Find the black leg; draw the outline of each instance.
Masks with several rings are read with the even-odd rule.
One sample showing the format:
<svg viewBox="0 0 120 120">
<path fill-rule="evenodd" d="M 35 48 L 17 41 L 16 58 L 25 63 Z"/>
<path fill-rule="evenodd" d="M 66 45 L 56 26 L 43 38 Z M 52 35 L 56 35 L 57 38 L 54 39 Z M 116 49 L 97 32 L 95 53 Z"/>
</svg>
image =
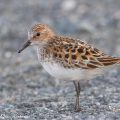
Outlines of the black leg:
<svg viewBox="0 0 120 120">
<path fill-rule="evenodd" d="M 77 81 L 75 81 L 73 82 L 75 87 L 76 93 L 76 103 L 75 107 L 76 111 L 80 111 L 80 104 L 79 106 L 80 98 L 80 92 L 81 88 L 80 87 L 80 83 Z"/>
</svg>

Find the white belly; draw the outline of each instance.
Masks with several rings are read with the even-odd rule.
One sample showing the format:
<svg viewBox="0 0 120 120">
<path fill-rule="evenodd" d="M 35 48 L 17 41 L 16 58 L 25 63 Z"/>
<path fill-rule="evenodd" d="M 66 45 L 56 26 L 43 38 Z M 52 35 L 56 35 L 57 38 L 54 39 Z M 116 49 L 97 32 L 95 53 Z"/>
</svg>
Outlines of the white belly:
<svg viewBox="0 0 120 120">
<path fill-rule="evenodd" d="M 88 80 L 93 78 L 101 74 L 103 71 L 102 69 L 89 70 L 78 68 L 75 69 L 65 68 L 59 64 L 54 61 L 55 62 L 46 62 L 49 60 L 45 59 L 47 60 L 42 60 L 42 57 L 40 53 L 40 49 L 38 49 L 38 59 L 45 70 L 52 76 L 58 79 L 62 80 L 66 80 L 71 81 L 76 80 L 80 81 L 78 80 Z"/>
<path fill-rule="evenodd" d="M 76 80 L 80 81 L 81 80 L 88 80 L 93 78 L 99 75 L 100 75 L 101 71 L 99 70 L 100 71 L 96 70 L 84 70 L 80 68 L 79 69 L 75 69 L 63 68 L 65 67 L 58 65 L 60 64 L 46 62 L 44 63 L 42 63 L 43 68 L 52 76 L 60 80 L 63 79 L 61 80 L 66 80 L 71 81 Z"/>
<path fill-rule="evenodd" d="M 69 80 L 80 80 L 80 78 L 82 75 L 81 70 L 80 72 L 80 68 L 79 70 L 71 69 L 66 68 L 66 69 L 62 66 L 58 65 L 60 64 L 52 63 L 42 63 L 42 65 L 47 72 L 54 77 L 58 79 Z"/>
</svg>

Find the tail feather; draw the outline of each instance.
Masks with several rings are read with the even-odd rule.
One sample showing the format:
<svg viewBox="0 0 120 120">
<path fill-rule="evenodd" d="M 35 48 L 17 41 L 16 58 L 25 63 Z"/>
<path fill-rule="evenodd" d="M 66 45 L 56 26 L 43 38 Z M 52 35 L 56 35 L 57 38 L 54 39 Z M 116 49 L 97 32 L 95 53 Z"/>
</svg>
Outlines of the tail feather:
<svg viewBox="0 0 120 120">
<path fill-rule="evenodd" d="M 103 58 L 98 58 L 98 62 L 99 61 L 105 66 L 107 66 L 115 64 L 120 64 L 120 58 L 112 57 L 107 57 Z"/>
</svg>

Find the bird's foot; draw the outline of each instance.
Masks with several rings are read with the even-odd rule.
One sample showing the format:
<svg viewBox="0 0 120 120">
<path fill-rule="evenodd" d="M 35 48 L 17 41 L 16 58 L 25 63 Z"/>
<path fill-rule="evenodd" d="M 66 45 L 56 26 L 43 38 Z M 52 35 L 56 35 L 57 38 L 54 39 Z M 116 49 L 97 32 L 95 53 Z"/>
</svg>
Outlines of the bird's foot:
<svg viewBox="0 0 120 120">
<path fill-rule="evenodd" d="M 76 106 L 75 106 L 75 112 L 80 112 L 84 110 L 80 107 Z"/>
</svg>

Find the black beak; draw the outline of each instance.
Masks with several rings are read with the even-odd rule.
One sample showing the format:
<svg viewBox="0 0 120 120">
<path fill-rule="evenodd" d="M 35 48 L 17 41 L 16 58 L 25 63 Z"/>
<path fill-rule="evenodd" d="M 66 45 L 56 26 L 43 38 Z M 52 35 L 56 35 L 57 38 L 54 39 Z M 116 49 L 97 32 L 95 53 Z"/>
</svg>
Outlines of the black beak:
<svg viewBox="0 0 120 120">
<path fill-rule="evenodd" d="M 28 40 L 18 52 L 19 53 L 20 53 L 32 43 Z"/>
</svg>

